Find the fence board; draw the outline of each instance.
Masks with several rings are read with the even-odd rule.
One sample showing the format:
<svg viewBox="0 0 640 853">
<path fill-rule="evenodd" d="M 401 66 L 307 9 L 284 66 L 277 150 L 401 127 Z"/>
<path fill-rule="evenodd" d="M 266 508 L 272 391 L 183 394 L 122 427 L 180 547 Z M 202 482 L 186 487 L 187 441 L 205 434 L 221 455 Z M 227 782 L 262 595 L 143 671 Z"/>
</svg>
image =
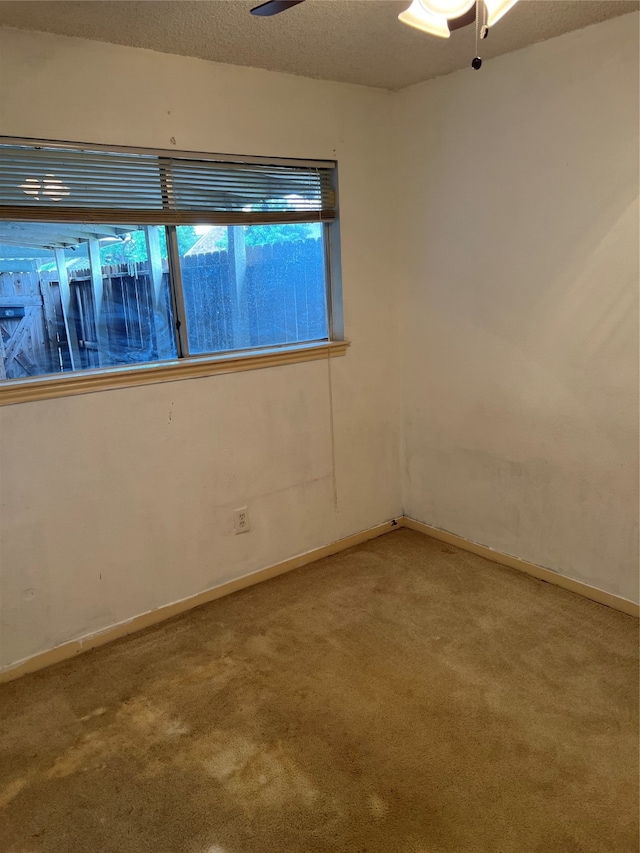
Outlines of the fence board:
<svg viewBox="0 0 640 853">
<path fill-rule="evenodd" d="M 69 271 L 67 298 L 67 321 L 77 342 L 77 369 L 151 361 L 175 353 L 172 304 L 169 295 L 167 262 L 163 261 L 162 284 L 153 279 L 146 263 L 102 266 L 103 308 L 106 340 L 99 345 L 91 271 L 87 268 Z M 246 314 L 244 321 L 248 330 L 248 346 L 257 347 L 320 339 L 327 336 L 326 305 L 323 263 L 319 263 L 320 242 L 314 239 L 246 247 Z M 26 306 L 29 313 L 29 331 L 20 348 L 12 348 L 13 357 L 6 377 L 68 371 L 71 365 L 57 272 L 0 273 L 0 304 Z M 233 348 L 236 335 L 234 327 L 234 284 L 227 250 L 186 256 L 180 260 L 191 353 L 222 352 Z M 158 311 L 158 298 L 165 298 L 166 327 L 158 328 L 164 311 Z M 5 322 L 0 328 L 5 348 L 11 331 Z"/>
</svg>

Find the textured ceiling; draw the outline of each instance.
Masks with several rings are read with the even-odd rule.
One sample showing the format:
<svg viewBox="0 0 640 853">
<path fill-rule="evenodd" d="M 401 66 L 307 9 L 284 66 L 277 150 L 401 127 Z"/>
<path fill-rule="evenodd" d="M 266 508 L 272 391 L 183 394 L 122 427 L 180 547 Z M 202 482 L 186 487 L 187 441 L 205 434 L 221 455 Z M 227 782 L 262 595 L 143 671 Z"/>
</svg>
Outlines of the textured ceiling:
<svg viewBox="0 0 640 853">
<path fill-rule="evenodd" d="M 394 90 L 468 66 L 474 54 L 474 26 L 454 32 L 449 40 L 435 38 L 403 25 L 397 19 L 398 13 L 409 6 L 408 0 L 309 0 L 273 18 L 252 17 L 248 11 L 261 0 L 122 0 L 91 0 L 42 2 L 38 0 L 0 2 L 0 24 L 139 47 L 238 65 L 250 66 L 318 78 L 381 87 Z M 638 0 L 521 0 L 492 31 L 480 51 L 485 59 L 638 9 Z"/>
</svg>

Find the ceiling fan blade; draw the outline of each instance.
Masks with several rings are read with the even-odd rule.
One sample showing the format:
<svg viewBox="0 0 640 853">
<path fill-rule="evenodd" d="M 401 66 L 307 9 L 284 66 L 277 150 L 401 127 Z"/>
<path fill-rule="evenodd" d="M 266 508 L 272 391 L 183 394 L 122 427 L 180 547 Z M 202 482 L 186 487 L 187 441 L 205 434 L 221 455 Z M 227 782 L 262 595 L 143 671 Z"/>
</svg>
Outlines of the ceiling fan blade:
<svg viewBox="0 0 640 853">
<path fill-rule="evenodd" d="M 464 14 L 457 18 L 448 20 L 448 27 L 450 32 L 461 28 L 473 23 L 476 18 L 476 4 L 474 3 L 472 7 Z"/>
<path fill-rule="evenodd" d="M 252 15 L 261 16 L 271 16 L 276 15 L 290 8 L 295 6 L 304 1 L 305 0 L 266 0 L 268 1 L 250 10 Z"/>
</svg>

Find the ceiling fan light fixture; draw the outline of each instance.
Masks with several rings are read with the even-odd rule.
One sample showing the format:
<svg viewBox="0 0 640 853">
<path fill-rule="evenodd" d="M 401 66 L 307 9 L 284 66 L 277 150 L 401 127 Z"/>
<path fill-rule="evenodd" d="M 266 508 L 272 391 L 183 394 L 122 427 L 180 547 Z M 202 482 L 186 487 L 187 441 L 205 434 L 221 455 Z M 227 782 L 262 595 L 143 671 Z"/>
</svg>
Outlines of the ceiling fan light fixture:
<svg viewBox="0 0 640 853">
<path fill-rule="evenodd" d="M 448 19 L 456 18 L 462 15 L 466 12 L 475 4 L 475 0 L 419 0 L 419 4 L 427 14 L 437 16 L 443 16 Z"/>
<path fill-rule="evenodd" d="M 410 7 L 398 16 L 400 21 L 413 27 L 433 35 L 449 39 L 450 33 L 448 21 L 457 19 L 469 12 L 475 4 L 476 0 L 413 0 Z M 487 16 L 486 23 L 489 28 L 496 23 L 514 6 L 517 0 L 485 0 Z"/>
<path fill-rule="evenodd" d="M 421 0 L 413 0 L 410 7 L 399 15 L 398 17 L 401 22 L 427 33 L 433 35 L 444 38 L 449 38 L 450 34 L 446 16 L 442 14 L 435 14 L 427 11 L 424 6 Z"/>
</svg>

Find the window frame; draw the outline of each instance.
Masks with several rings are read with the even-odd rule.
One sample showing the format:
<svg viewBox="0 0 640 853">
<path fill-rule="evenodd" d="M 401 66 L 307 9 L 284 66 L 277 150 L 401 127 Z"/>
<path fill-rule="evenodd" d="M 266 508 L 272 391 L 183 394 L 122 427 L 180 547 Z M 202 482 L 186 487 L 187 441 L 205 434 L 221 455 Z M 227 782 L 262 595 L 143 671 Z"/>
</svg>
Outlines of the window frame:
<svg viewBox="0 0 640 853">
<path fill-rule="evenodd" d="M 178 354 L 176 358 L 126 365 L 117 365 L 13 379 L 0 379 L 0 406 L 99 391 L 194 378 L 329 358 L 345 355 L 349 343 L 344 336 L 338 193 L 338 163 L 333 161 L 274 158 L 108 145 L 102 144 L 0 136 L 0 145 L 49 146 L 53 148 L 156 156 L 160 162 L 161 175 L 165 175 L 162 158 L 269 166 L 290 166 L 331 169 L 333 192 L 335 196 L 335 217 L 329 221 L 311 214 L 305 221 L 322 223 L 325 276 L 325 298 L 327 317 L 327 339 L 230 350 L 199 355 L 181 354 L 189 352 L 176 227 L 181 224 L 195 224 L 187 210 L 182 223 L 182 212 L 176 212 L 176 222 L 160 223 L 165 229 L 167 240 L 170 294 L 174 309 L 174 334 Z M 92 222 L 92 208 L 86 207 L 76 219 L 39 219 L 46 222 Z M 226 225 L 244 224 L 220 212 L 216 217 L 230 218 Z M 15 217 L 0 213 L 0 221 L 14 221 Z M 20 221 L 28 221 L 26 214 Z M 130 224 L 148 224 L 130 221 Z"/>
</svg>

